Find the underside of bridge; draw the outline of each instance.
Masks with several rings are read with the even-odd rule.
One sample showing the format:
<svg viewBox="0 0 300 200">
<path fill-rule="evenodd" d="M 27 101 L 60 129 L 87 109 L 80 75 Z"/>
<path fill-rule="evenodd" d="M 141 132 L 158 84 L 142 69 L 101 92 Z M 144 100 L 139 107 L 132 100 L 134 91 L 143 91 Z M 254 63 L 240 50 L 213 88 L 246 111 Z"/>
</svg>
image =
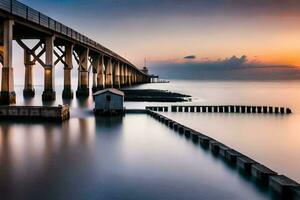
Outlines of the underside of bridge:
<svg viewBox="0 0 300 200">
<path fill-rule="evenodd" d="M 55 93 L 55 66 L 61 63 L 64 67 L 64 81 L 63 98 L 73 98 L 71 72 L 74 68 L 73 60 L 77 61 L 74 66 L 78 66 L 78 84 L 76 92 L 76 97 L 86 97 L 90 95 L 89 76 L 92 72 L 92 91 L 94 92 L 100 89 L 109 88 L 113 87 L 118 88 L 135 84 L 146 83 L 150 82 L 150 77 L 127 61 L 111 51 L 71 29 L 55 21 L 50 18 L 45 22 L 46 17 L 40 13 L 36 16 L 37 20 L 33 23 L 30 17 L 34 11 L 30 12 L 30 8 L 21 3 L 17 2 L 19 7 L 22 5 L 26 7 L 26 15 L 23 16 L 13 13 L 13 8 L 2 11 L 1 7 L 6 8 L 0 2 L 0 60 L 2 67 L 0 102 L 2 104 L 14 104 L 16 101 L 16 95 L 14 89 L 14 82 L 12 61 L 13 59 L 13 48 L 12 43 L 14 39 L 24 51 L 24 56 L 25 78 L 23 94 L 26 97 L 33 97 L 35 94 L 33 79 L 33 71 L 36 64 L 40 64 L 44 70 L 44 91 L 42 97 L 44 101 L 54 100 L 56 96 Z M 28 45 L 28 41 L 37 42 L 33 47 Z M 52 21 L 55 22 L 54 29 L 51 29 Z M 15 1 L 10 5 L 14 6 Z"/>
</svg>

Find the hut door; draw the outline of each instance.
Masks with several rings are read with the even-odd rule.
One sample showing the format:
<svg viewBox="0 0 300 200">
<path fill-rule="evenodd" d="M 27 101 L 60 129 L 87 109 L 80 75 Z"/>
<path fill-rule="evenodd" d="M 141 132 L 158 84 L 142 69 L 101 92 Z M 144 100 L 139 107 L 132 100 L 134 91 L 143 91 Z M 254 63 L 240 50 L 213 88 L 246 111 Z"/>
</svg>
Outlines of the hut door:
<svg viewBox="0 0 300 200">
<path fill-rule="evenodd" d="M 107 107 L 110 111 L 111 107 L 111 96 L 112 95 L 108 94 L 106 96 L 106 109 Z"/>
</svg>

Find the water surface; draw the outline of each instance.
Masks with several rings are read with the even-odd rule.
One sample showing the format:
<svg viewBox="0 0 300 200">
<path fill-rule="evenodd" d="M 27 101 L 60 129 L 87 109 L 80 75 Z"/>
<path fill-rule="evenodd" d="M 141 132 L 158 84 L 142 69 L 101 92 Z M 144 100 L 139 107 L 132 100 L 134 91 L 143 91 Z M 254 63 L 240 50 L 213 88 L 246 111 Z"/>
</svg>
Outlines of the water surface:
<svg viewBox="0 0 300 200">
<path fill-rule="evenodd" d="M 262 163 L 281 174 L 284 174 L 300 182 L 300 175 L 299 171 L 300 161 L 300 81 L 294 81 L 268 82 L 234 81 L 230 82 L 214 81 L 172 81 L 168 84 L 149 84 L 138 86 L 138 88 L 149 88 L 166 89 L 192 95 L 192 102 L 180 103 L 175 104 L 192 105 L 220 105 L 224 104 L 243 105 L 265 105 L 289 107 L 293 110 L 293 115 L 277 115 L 247 114 L 203 113 L 167 113 L 168 116 L 182 123 L 214 138 L 236 149 Z M 138 106 L 144 106 L 142 102 Z M 133 108 L 136 105 L 130 104 Z M 169 103 L 163 105 L 173 105 Z M 156 103 L 147 103 L 154 105 Z"/>
<path fill-rule="evenodd" d="M 270 199 L 269 192 L 256 186 L 254 182 L 243 176 L 220 160 L 191 142 L 177 135 L 173 131 L 146 115 L 128 115 L 116 118 L 95 118 L 87 113 L 83 118 L 73 117 L 70 121 L 60 125 L 48 124 L 8 123 L 0 123 L 0 189 L 1 199 L 148 199 Z"/>
</svg>

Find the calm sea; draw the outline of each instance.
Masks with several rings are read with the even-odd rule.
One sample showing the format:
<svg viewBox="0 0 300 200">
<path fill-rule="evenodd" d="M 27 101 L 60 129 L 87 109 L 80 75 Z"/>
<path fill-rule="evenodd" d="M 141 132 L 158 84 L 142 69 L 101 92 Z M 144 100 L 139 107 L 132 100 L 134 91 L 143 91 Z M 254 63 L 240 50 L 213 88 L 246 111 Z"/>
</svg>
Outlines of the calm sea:
<svg viewBox="0 0 300 200">
<path fill-rule="evenodd" d="M 244 81 L 236 82 L 182 81 L 173 81 L 168 84 L 164 84 L 142 85 L 137 88 L 150 88 L 165 89 L 184 93 L 192 96 L 192 102 L 180 103 L 186 105 L 220 105 L 224 104 L 241 105 L 265 105 L 289 107 L 293 110 L 293 115 L 273 115 L 251 114 L 191 113 L 167 113 L 166 115 L 180 122 L 214 138 L 234 148 L 277 171 L 278 173 L 287 175 L 292 178 L 300 182 L 300 174 L 299 170 L 300 162 L 300 81 L 262 82 L 254 82 Z M 172 105 L 179 105 L 179 103 L 171 104 Z"/>
<path fill-rule="evenodd" d="M 50 123 L 39 124 L 32 122 L 0 122 L 0 191 L 1 199 L 271 199 L 270 194 L 268 190 L 259 187 L 250 179 L 240 174 L 233 168 L 192 142 L 176 134 L 171 130 L 146 115 L 131 114 L 124 117 L 110 118 L 95 118 L 92 113 L 93 103 L 92 97 L 86 100 L 61 101 L 61 87 L 57 91 L 57 101 L 51 104 L 69 103 L 72 108 L 70 121 L 66 122 L 61 125 Z M 136 88 L 153 88 L 170 90 L 192 95 L 192 102 L 186 102 L 182 104 L 200 105 L 207 104 L 239 104 L 285 106 L 293 108 L 294 114 L 287 116 L 263 115 L 253 114 L 249 115 L 243 114 L 165 113 L 169 116 L 233 147 L 277 171 L 300 181 L 300 174 L 296 171 L 300 164 L 299 114 L 300 82 L 218 82 L 196 81 L 173 81 L 167 84 L 145 84 Z M 17 104 L 42 105 L 41 98 L 42 87 L 36 87 L 37 93 L 36 98 L 29 100 L 24 100 L 21 95 L 22 87 L 17 87 Z M 127 102 L 125 107 L 132 108 L 141 108 L 147 105 L 156 105 L 155 103 Z M 164 103 L 164 105 L 172 105 L 175 103 Z"/>
</svg>

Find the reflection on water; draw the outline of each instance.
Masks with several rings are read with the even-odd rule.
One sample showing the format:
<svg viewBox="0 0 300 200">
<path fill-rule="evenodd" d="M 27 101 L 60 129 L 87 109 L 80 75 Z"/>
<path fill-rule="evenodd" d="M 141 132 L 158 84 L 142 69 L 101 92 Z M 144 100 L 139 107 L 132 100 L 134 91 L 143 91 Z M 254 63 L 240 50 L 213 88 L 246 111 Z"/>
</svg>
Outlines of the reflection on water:
<svg viewBox="0 0 300 200">
<path fill-rule="evenodd" d="M 87 113 L 83 118 L 74 117 L 68 122 L 58 125 L 47 123 L 42 125 L 26 123 L 14 123 L 0 122 L 0 189 L 1 199 L 269 199 L 268 191 L 261 190 L 250 180 L 238 174 L 236 170 L 229 167 L 220 160 L 215 158 L 198 146 L 171 131 L 164 126 L 145 115 L 128 115 L 124 117 L 96 118 Z"/>
</svg>

